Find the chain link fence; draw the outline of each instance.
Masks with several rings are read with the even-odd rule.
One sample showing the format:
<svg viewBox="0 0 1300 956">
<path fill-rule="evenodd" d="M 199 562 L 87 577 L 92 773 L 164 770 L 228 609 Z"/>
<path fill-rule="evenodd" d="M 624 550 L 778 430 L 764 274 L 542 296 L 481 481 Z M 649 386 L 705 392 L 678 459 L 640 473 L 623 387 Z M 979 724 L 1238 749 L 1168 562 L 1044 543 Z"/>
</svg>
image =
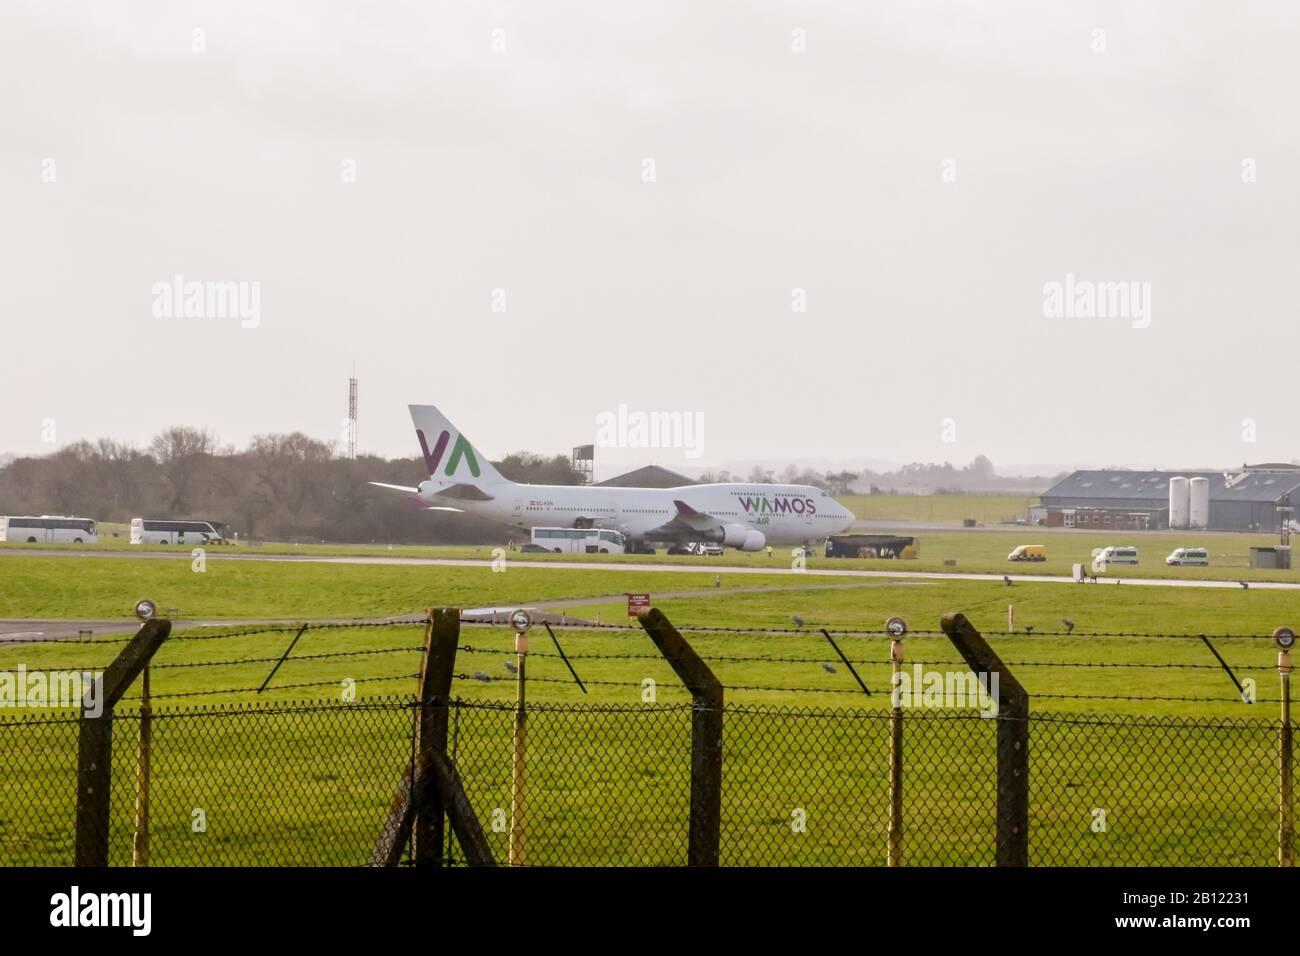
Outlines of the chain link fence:
<svg viewBox="0 0 1300 956">
<path fill-rule="evenodd" d="M 356 702 L 155 708 L 149 789 L 150 865 L 365 865 L 401 776 L 413 762 L 416 705 L 408 697 L 381 697 Z M 1277 864 L 1278 722 L 1264 719 L 1204 719 L 1044 713 L 1030 717 L 1030 863 L 1038 865 L 1268 866 Z M 685 863 L 690 812 L 692 705 L 528 705 L 526 862 L 532 866 L 679 865 Z M 725 865 L 885 865 L 889 711 L 730 705 L 724 711 L 720 861 Z M 995 742 L 998 720 L 972 711 L 915 709 L 903 716 L 903 864 L 926 866 L 984 866 L 994 861 L 996 794 Z M 79 724 L 75 712 L 51 712 L 44 716 L 0 719 L 0 863 L 18 866 L 69 865 L 73 858 Z M 505 862 L 511 801 L 513 704 L 455 700 L 449 707 L 448 751 L 497 862 Z M 136 815 L 140 713 L 123 707 L 114 718 L 110 863 L 130 866 Z M 461 855 L 448 827 L 445 858 L 456 865 Z"/>
</svg>

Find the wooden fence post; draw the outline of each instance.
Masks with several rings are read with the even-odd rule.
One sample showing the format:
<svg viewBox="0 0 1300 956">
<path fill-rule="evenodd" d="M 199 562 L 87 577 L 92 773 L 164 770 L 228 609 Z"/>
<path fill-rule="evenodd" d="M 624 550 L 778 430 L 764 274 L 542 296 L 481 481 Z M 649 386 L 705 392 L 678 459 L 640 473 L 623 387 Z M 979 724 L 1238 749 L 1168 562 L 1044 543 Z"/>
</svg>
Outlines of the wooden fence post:
<svg viewBox="0 0 1300 956">
<path fill-rule="evenodd" d="M 689 644 L 656 607 L 639 611 L 638 617 L 641 624 L 691 694 L 693 703 L 689 842 L 688 866 L 718 866 L 720 857 L 721 787 L 724 695 L 722 685 Z"/>
<path fill-rule="evenodd" d="M 996 859 L 996 866 L 1028 866 L 1029 742 L 1029 697 L 1020 684 L 980 634 L 960 612 L 943 615 L 940 625 L 968 665 L 988 687 L 989 675 L 998 675 Z"/>
<path fill-rule="evenodd" d="M 416 738 L 417 767 L 426 762 L 434 755 L 446 754 L 450 693 L 459 638 L 459 610 L 455 608 L 432 608 L 427 611 L 429 616 L 420 676 L 418 724 Z M 417 810 L 414 828 L 414 861 L 417 866 L 442 866 L 443 860 L 445 807 L 440 788 L 428 785 L 433 781 L 416 779 L 415 794 Z"/>
<path fill-rule="evenodd" d="M 99 694 L 100 712 L 94 716 L 83 712 L 79 724 L 76 823 L 74 867 L 104 867 L 108 865 L 110 824 L 113 715 L 114 707 L 170 633 L 171 622 L 164 619 L 153 619 L 143 624 L 134 636 L 101 675 Z"/>
</svg>

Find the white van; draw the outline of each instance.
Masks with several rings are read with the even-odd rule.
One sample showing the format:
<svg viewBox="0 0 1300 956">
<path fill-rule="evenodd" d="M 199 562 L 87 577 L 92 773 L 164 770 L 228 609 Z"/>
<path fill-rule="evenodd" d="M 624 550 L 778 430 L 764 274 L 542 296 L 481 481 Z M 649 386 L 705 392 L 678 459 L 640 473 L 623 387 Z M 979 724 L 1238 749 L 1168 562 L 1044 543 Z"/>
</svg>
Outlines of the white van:
<svg viewBox="0 0 1300 956">
<path fill-rule="evenodd" d="M 1139 553 L 1137 548 L 1132 546 L 1111 546 L 1094 552 L 1094 563 L 1102 565 L 1116 564 L 1123 565 L 1137 565 L 1139 561 Z"/>
<path fill-rule="evenodd" d="M 1166 559 L 1166 565 L 1181 565 L 1208 566 L 1210 562 L 1208 549 L 1196 547 L 1190 548 L 1176 548 Z"/>
</svg>

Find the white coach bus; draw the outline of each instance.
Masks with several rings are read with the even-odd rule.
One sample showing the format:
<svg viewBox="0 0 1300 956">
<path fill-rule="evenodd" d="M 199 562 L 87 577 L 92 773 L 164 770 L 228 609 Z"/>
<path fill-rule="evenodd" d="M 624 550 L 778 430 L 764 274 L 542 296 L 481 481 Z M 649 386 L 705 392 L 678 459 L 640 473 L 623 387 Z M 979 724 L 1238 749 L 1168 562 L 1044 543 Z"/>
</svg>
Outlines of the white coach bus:
<svg viewBox="0 0 1300 956">
<path fill-rule="evenodd" d="M 130 544 L 220 544 L 226 541 L 226 527 L 223 523 L 198 520 L 146 519 L 137 517 L 132 519 L 130 526 Z"/>
<path fill-rule="evenodd" d="M 95 543 L 97 539 L 97 523 L 92 519 L 70 516 L 0 516 L 0 541 L 35 543 Z"/>
<path fill-rule="evenodd" d="M 534 527 L 531 532 L 531 543 L 552 552 L 575 553 L 625 553 L 625 538 L 619 531 L 591 528 L 586 529 L 555 527 Z"/>
</svg>

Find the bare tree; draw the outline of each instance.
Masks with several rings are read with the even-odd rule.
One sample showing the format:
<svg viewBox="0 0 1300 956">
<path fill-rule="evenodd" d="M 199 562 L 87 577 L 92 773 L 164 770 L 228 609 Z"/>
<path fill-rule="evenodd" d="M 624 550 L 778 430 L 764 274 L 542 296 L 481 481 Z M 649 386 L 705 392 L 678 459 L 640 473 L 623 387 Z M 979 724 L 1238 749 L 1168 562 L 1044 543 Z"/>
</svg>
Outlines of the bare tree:
<svg viewBox="0 0 1300 956">
<path fill-rule="evenodd" d="M 216 437 L 211 431 L 183 426 L 172 426 L 154 437 L 149 447 L 150 453 L 158 465 L 170 491 L 170 511 L 176 515 L 188 515 L 192 506 L 198 480 L 216 448 Z"/>
</svg>

